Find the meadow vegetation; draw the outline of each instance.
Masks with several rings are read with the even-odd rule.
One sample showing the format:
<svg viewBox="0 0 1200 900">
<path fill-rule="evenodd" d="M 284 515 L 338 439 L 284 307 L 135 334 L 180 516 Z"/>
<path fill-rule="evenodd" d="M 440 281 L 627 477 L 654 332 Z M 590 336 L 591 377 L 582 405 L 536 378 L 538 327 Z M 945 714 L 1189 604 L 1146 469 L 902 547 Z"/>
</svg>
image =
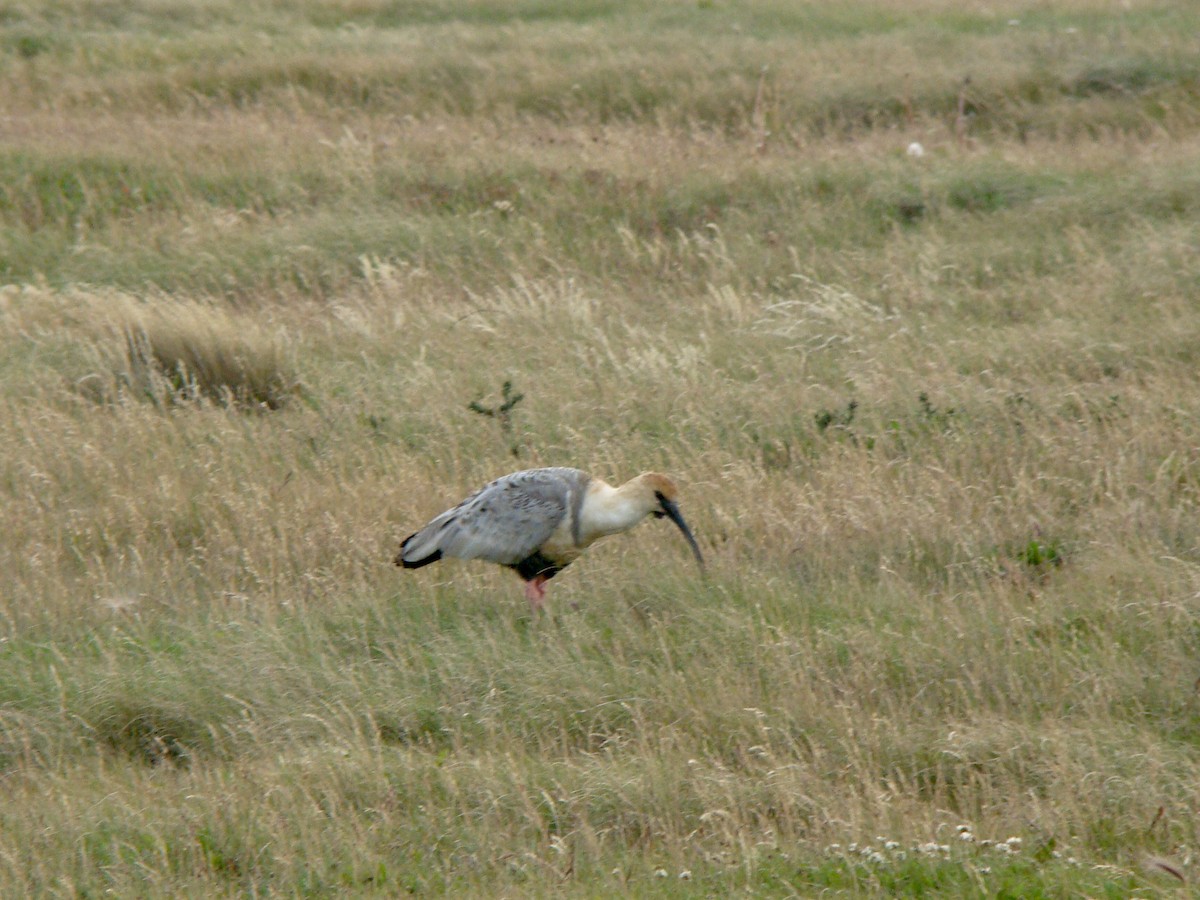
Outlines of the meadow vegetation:
<svg viewBox="0 0 1200 900">
<path fill-rule="evenodd" d="M 0 896 L 723 896 L 1170 896 L 1191 893 L 1200 845 L 1200 340 L 1200 8 L 1172 1 L 904 2 L 429 0 L 12 2 L 0 6 L 0 772 Z M 672 472 L 710 568 L 701 579 L 678 533 L 658 525 L 598 545 L 551 584 L 548 615 L 533 619 L 511 572 L 451 562 L 410 573 L 390 565 L 400 538 L 490 477 L 532 465 L 577 465 L 616 482 L 648 469 Z"/>
</svg>

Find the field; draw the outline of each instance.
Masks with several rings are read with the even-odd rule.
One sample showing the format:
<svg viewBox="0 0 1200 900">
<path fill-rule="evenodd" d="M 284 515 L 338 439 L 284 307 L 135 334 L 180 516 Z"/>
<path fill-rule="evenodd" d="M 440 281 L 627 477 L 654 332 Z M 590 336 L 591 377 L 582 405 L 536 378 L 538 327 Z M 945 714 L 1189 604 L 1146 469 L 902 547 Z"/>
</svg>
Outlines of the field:
<svg viewBox="0 0 1200 900">
<path fill-rule="evenodd" d="M 1200 6 L 1163 0 L 1030 2 L 710 0 L 204 0 L 21 1 L 0 5 L 0 720 L 0 896 L 707 896 L 1146 897 L 1193 895 L 1200 844 Z M 710 565 L 702 576 L 676 530 L 655 522 L 597 545 L 550 585 L 547 614 L 533 616 L 512 573 L 478 562 L 395 569 L 399 540 L 491 477 L 535 465 L 577 465 L 615 483 L 647 470 L 669 472 Z"/>
</svg>

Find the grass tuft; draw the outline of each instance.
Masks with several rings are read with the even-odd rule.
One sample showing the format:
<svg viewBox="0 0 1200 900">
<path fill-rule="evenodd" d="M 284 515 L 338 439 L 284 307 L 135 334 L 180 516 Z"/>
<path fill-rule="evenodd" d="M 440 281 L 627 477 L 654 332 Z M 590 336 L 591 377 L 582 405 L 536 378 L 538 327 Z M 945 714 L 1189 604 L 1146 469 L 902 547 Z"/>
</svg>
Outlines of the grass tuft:
<svg viewBox="0 0 1200 900">
<path fill-rule="evenodd" d="M 123 327 L 124 355 L 114 358 L 113 380 L 108 384 L 90 379 L 83 384 L 96 396 L 126 395 L 146 399 L 159 406 L 207 401 L 240 408 L 278 410 L 299 391 L 299 380 L 288 358 L 284 336 L 243 313 L 233 313 L 211 303 L 162 304 L 137 310 Z"/>
<path fill-rule="evenodd" d="M 205 726 L 182 710 L 173 710 L 146 704 L 119 704 L 104 712 L 103 717 L 92 726 L 98 742 L 135 760 L 151 765 L 163 763 L 188 763 L 194 752 L 211 743 Z"/>
</svg>

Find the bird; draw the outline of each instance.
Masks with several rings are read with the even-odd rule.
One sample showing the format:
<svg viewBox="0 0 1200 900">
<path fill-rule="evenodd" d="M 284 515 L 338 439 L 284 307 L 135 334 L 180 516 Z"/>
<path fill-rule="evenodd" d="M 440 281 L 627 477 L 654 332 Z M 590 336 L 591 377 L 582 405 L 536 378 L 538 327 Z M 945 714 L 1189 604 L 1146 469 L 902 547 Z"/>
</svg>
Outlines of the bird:
<svg viewBox="0 0 1200 900">
<path fill-rule="evenodd" d="M 660 473 L 644 473 L 616 487 L 577 468 L 547 467 L 519 471 L 498 478 L 442 513 L 403 540 L 394 564 L 407 569 L 417 569 L 447 557 L 485 560 L 511 568 L 525 581 L 525 595 L 535 615 L 543 609 L 546 583 L 582 554 L 583 550 L 600 538 L 630 530 L 648 516 L 669 518 L 682 532 L 702 571 L 705 563 L 697 542 L 675 502 L 679 492 L 673 480 Z"/>
</svg>

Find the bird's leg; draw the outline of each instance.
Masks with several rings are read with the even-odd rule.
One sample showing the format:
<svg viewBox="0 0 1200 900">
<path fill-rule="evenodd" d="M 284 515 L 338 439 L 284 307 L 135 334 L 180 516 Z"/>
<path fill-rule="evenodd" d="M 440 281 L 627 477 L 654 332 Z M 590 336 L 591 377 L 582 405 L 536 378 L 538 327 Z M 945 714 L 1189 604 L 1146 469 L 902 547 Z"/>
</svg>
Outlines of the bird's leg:
<svg viewBox="0 0 1200 900">
<path fill-rule="evenodd" d="M 543 603 L 545 599 L 545 584 L 548 579 L 546 576 L 538 574 L 532 579 L 526 582 L 525 593 L 526 598 L 529 602 L 534 613 L 542 612 L 543 607 Z"/>
</svg>

